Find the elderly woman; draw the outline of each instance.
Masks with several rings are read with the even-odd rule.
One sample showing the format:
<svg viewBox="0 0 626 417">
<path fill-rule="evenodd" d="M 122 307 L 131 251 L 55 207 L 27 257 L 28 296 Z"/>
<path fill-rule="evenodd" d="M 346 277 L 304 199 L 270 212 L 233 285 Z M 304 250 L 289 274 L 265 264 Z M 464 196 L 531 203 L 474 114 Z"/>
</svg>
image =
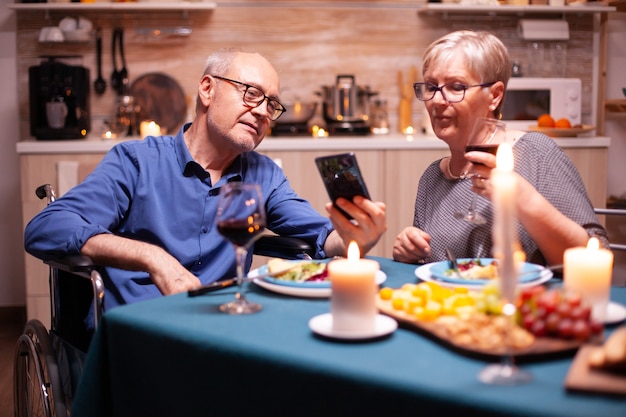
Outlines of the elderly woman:
<svg viewBox="0 0 626 417">
<path fill-rule="evenodd" d="M 510 59 L 506 48 L 498 38 L 487 32 L 457 31 L 444 36 L 433 43 L 426 50 L 423 61 L 423 83 L 415 83 L 416 97 L 425 103 L 435 134 L 449 146 L 450 156 L 434 162 L 427 168 L 420 180 L 416 199 L 413 226 L 405 228 L 395 239 L 393 254 L 395 260 L 410 263 L 432 262 L 444 260 L 446 246 L 458 257 L 492 257 L 493 242 L 492 237 L 493 215 L 491 203 L 490 172 L 496 165 L 496 156 L 483 152 L 466 152 L 465 148 L 475 121 L 479 118 L 499 118 L 511 69 Z M 550 137 L 535 132 L 507 131 L 514 142 L 514 167 L 518 184 L 515 203 L 519 241 L 528 261 L 539 264 L 562 264 L 565 249 L 575 246 L 585 246 L 589 237 L 596 236 L 604 246 L 608 244 L 606 232 L 598 221 L 581 179 L 574 165 Z M 486 224 L 476 224 L 456 218 L 454 213 L 469 206 L 474 192 L 479 195 L 475 210 L 486 219 Z"/>
</svg>

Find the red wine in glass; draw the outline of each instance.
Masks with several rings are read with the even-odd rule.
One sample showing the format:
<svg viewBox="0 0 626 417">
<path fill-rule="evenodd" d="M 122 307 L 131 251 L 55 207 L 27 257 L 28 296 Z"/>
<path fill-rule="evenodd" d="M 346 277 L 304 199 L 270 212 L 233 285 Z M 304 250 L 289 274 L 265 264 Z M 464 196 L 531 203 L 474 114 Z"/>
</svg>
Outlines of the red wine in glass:
<svg viewBox="0 0 626 417">
<path fill-rule="evenodd" d="M 221 221 L 217 224 L 218 232 L 235 245 L 242 247 L 247 247 L 264 229 L 264 225 L 259 222 L 250 222 L 245 219 L 229 219 Z"/>
<path fill-rule="evenodd" d="M 219 310 L 231 314 L 251 314 L 261 310 L 261 304 L 249 302 L 245 294 L 245 282 L 244 282 L 246 262 L 249 247 L 261 234 L 265 227 L 266 217 L 261 189 L 258 184 L 231 182 L 221 187 L 217 211 L 216 226 L 220 234 L 234 246 L 236 263 L 238 291 L 234 301 L 219 305 Z"/>
<path fill-rule="evenodd" d="M 479 118 L 476 121 L 465 148 L 466 152 L 475 151 L 485 152 L 496 155 L 499 144 L 503 142 L 506 137 L 506 125 L 501 121 L 491 118 Z M 486 218 L 476 210 L 476 206 L 478 195 L 474 194 L 471 200 L 470 207 L 464 211 L 458 211 L 453 214 L 455 218 L 467 221 L 476 224 L 481 225 L 486 223 Z M 475 166 L 481 164 L 474 162 Z"/>
</svg>

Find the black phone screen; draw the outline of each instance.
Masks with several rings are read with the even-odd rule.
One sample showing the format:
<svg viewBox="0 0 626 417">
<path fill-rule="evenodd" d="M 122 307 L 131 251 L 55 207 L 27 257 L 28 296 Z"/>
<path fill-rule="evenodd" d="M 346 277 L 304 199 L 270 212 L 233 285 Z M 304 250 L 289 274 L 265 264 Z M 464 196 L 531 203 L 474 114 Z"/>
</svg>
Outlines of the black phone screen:
<svg viewBox="0 0 626 417">
<path fill-rule="evenodd" d="M 362 176 L 354 153 L 346 153 L 342 154 L 318 157 L 315 161 L 330 198 L 333 204 L 339 196 L 351 201 L 357 195 L 363 196 L 370 199 L 368 191 Z M 349 219 L 351 217 L 344 212 Z"/>
</svg>

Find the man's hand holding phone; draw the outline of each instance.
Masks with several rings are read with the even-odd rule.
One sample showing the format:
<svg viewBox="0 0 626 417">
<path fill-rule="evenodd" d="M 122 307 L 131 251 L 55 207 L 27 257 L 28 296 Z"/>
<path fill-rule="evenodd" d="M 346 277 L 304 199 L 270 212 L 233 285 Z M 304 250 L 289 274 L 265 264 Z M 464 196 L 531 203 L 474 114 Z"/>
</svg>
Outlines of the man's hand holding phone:
<svg viewBox="0 0 626 417">
<path fill-rule="evenodd" d="M 355 196 L 361 196 L 370 199 L 368 191 L 362 176 L 354 153 L 346 153 L 315 158 L 316 164 L 330 198 L 337 208 L 342 211 L 347 218 L 352 219 L 351 215 L 336 206 L 337 198 L 343 198 L 351 202 Z"/>
<path fill-rule="evenodd" d="M 347 153 L 316 158 L 316 164 L 321 175 L 332 203 L 326 204 L 326 209 L 335 228 L 345 248 L 352 239 L 357 242 L 363 255 L 373 248 L 387 228 L 385 212 L 386 208 L 384 203 L 371 201 L 368 191 L 353 153 Z"/>
</svg>

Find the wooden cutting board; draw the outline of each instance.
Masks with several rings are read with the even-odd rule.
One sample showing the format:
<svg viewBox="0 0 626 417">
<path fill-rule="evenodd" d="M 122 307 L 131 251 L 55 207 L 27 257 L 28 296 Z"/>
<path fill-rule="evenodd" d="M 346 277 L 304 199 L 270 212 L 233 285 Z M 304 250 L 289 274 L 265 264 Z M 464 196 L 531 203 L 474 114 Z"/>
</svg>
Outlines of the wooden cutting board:
<svg viewBox="0 0 626 417">
<path fill-rule="evenodd" d="M 461 344 L 447 335 L 447 331 L 438 323 L 430 321 L 419 321 L 403 311 L 393 309 L 390 301 L 383 300 L 377 297 L 377 306 L 380 312 L 396 319 L 401 327 L 414 330 L 461 354 L 482 359 L 493 360 L 502 357 L 506 352 L 505 346 L 487 350 L 480 347 Z M 555 338 L 542 337 L 536 339 L 531 345 L 525 348 L 513 349 L 512 353 L 517 361 L 527 361 L 540 360 L 573 355 L 583 343 L 575 340 L 567 340 Z M 598 335 L 594 341 L 601 340 L 602 335 Z"/>
<path fill-rule="evenodd" d="M 619 374 L 599 369 L 591 368 L 588 364 L 588 358 L 591 352 L 597 346 L 589 345 L 584 345 L 579 350 L 570 368 L 565 380 L 565 386 L 567 390 L 580 392 L 610 394 L 613 395 L 626 396 L 626 374 Z"/>
</svg>

